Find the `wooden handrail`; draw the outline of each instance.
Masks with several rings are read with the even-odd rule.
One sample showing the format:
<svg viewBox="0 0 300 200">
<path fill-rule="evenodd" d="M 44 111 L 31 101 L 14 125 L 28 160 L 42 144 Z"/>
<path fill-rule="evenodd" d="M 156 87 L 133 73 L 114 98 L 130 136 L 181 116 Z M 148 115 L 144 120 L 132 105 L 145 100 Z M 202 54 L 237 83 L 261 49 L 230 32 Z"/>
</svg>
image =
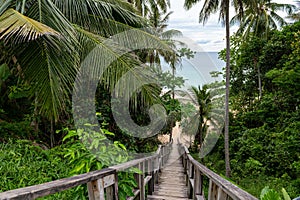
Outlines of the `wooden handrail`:
<svg viewBox="0 0 300 200">
<path fill-rule="evenodd" d="M 126 199 L 134 199 L 138 194 L 140 200 L 145 200 L 145 185 L 148 185 L 148 193 L 151 194 L 154 190 L 154 183 L 158 181 L 158 171 L 164 166 L 170 152 L 171 145 L 167 144 L 159 147 L 155 154 L 144 158 L 137 159 L 103 169 L 67 178 L 57 180 L 37 185 L 21 188 L 0 193 L 0 200 L 29 200 L 50 195 L 56 193 L 84 184 L 88 185 L 89 200 L 100 200 L 106 199 L 110 200 L 114 199 L 118 200 L 118 187 L 117 172 L 128 169 L 132 167 L 138 167 L 142 173 L 134 174 L 139 187 L 134 190 L 134 197 L 129 197 Z"/>
<path fill-rule="evenodd" d="M 205 199 L 204 194 L 203 180 L 203 176 L 208 177 L 209 181 L 208 200 L 226 199 L 230 198 L 236 200 L 257 200 L 257 198 L 248 193 L 217 174 L 210 170 L 206 167 L 194 159 L 189 153 L 188 148 L 180 144 L 179 148 L 182 155 L 182 160 L 186 176 L 186 183 L 188 187 L 189 198 L 196 199 Z"/>
</svg>

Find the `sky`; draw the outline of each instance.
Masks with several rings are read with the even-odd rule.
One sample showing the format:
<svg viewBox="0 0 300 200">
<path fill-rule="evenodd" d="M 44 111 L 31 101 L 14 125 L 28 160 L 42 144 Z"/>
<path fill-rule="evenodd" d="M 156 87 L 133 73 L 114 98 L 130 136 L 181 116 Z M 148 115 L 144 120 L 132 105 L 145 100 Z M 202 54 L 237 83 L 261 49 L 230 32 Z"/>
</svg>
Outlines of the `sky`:
<svg viewBox="0 0 300 200">
<path fill-rule="evenodd" d="M 197 44 L 202 51 L 209 52 L 218 52 L 225 48 L 225 29 L 218 21 L 218 14 L 211 16 L 204 27 L 202 23 L 200 24 L 198 23 L 199 13 L 204 0 L 201 1 L 191 9 L 187 11 L 183 8 L 184 0 L 171 0 L 171 6 L 170 11 L 175 12 L 170 16 L 169 25 L 169 29 L 174 29 L 179 30 L 184 34 L 182 35 Z M 272 2 L 281 3 L 293 3 L 293 0 L 275 0 Z M 231 27 L 231 34 L 237 30 L 237 26 L 233 26 L 235 27 Z M 234 16 L 234 13 L 231 13 L 231 16 Z"/>
</svg>

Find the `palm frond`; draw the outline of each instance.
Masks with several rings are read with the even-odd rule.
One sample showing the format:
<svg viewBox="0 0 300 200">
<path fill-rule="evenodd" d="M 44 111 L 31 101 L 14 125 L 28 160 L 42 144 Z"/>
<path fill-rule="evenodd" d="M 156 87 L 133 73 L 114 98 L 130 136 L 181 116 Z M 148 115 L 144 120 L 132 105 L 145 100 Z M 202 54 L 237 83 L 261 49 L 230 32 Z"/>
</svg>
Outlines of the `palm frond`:
<svg viewBox="0 0 300 200">
<path fill-rule="evenodd" d="M 216 13 L 218 11 L 219 7 L 219 0 L 205 0 L 204 4 L 200 12 L 199 17 L 199 22 L 202 22 L 204 24 L 206 23 L 210 15 Z M 222 14 L 222 9 L 220 12 L 220 16 L 223 15 L 224 13 Z"/>
<path fill-rule="evenodd" d="M 185 0 L 184 4 L 184 8 L 188 10 L 193 6 L 202 0 Z"/>
<path fill-rule="evenodd" d="M 172 29 L 170 30 L 168 30 L 162 33 L 161 32 L 161 37 L 163 40 L 168 39 L 166 40 L 171 39 L 175 37 L 179 37 L 182 36 L 182 32 L 178 30 Z M 174 42 L 173 40 L 172 43 Z"/>
<path fill-rule="evenodd" d="M 142 21 L 141 17 L 137 15 L 136 10 L 132 6 L 132 5 L 124 1 L 118 0 L 113 1 L 111 0 L 76 0 L 78 1 L 70 0 L 54 0 L 54 3 L 61 11 L 71 22 L 79 25 L 84 27 L 91 22 L 89 18 L 94 18 L 94 20 L 101 19 L 114 19 L 118 21 L 122 21 L 123 23 L 132 24 Z"/>
<path fill-rule="evenodd" d="M 277 11 L 281 11 L 285 12 L 290 15 L 291 14 L 296 10 L 296 6 L 291 4 L 286 4 L 274 3 L 270 3 L 269 6 L 270 7 L 272 11 L 276 12 Z"/>
<path fill-rule="evenodd" d="M 1 0 L 0 3 L 0 14 L 1 16 L 4 12 L 10 8 L 12 8 L 13 0 Z"/>
<path fill-rule="evenodd" d="M 272 26 L 275 30 L 277 28 L 276 23 L 277 22 L 280 27 L 281 27 L 287 24 L 287 22 L 283 19 L 285 18 L 283 18 L 275 12 L 273 10 L 272 12 L 271 10 L 270 15 L 274 20 L 272 24 L 274 25 Z"/>
<path fill-rule="evenodd" d="M 73 82 L 77 73 L 77 68 L 79 59 L 76 52 L 72 51 L 68 46 L 64 40 L 59 40 L 52 36 L 43 36 L 43 37 L 24 46 L 20 46 L 20 55 L 17 55 L 19 63 L 23 68 L 25 79 L 32 84 L 32 97 L 34 94 L 41 106 L 39 112 L 46 117 L 57 120 L 66 107 L 69 98 L 69 94 L 71 94 Z"/>
<path fill-rule="evenodd" d="M 42 36 L 49 35 L 57 36 L 57 38 L 60 34 L 60 33 L 42 23 L 41 23 L 26 16 L 13 9 L 8 9 L 7 11 L 3 13 L 0 17 L 0 39 L 9 40 L 7 39 L 12 39 L 15 43 L 19 43 L 26 42 L 34 40 Z"/>
<path fill-rule="evenodd" d="M 235 24 L 240 24 L 241 20 L 240 21 L 241 17 L 239 13 L 233 17 L 232 18 L 230 21 L 230 26 L 237 25 Z"/>
<path fill-rule="evenodd" d="M 119 85 L 118 89 L 114 92 L 116 96 L 124 96 L 129 99 L 131 97 L 133 89 L 150 79 L 148 78 L 146 71 L 141 71 L 137 70 L 145 67 L 131 53 L 130 55 L 131 50 L 143 49 L 148 47 L 155 48 L 167 51 L 171 50 L 163 41 L 139 29 L 133 29 L 127 32 L 126 32 L 112 36 L 112 39 L 105 39 L 78 27 L 77 30 L 80 36 L 80 42 L 83 43 L 82 46 L 86 46 L 90 49 L 83 52 L 88 52 L 91 48 L 95 47 L 88 55 L 88 62 L 87 66 L 95 66 L 85 74 L 89 74 L 98 79 L 101 77 L 101 81 L 108 89 L 112 90 L 125 74 L 129 73 L 130 77 L 129 81 L 124 84 Z M 146 85 L 142 87 L 143 97 L 149 102 L 153 102 L 153 87 Z"/>
</svg>

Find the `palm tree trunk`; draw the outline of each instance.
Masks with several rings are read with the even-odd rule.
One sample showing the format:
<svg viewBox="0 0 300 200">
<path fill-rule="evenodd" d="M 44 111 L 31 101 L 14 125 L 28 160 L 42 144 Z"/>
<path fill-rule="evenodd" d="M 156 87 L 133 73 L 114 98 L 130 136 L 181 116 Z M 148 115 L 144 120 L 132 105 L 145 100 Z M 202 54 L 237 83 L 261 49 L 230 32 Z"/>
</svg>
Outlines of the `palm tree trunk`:
<svg viewBox="0 0 300 200">
<path fill-rule="evenodd" d="M 258 79 L 259 93 L 259 101 L 262 97 L 262 85 L 261 76 L 260 67 L 258 63 L 257 65 L 258 75 Z"/>
<path fill-rule="evenodd" d="M 51 119 L 50 124 L 50 147 L 53 148 L 55 144 L 54 131 L 54 126 L 53 122 L 54 124 L 53 119 Z"/>
<path fill-rule="evenodd" d="M 226 176 L 229 177 L 230 177 L 231 173 L 230 163 L 229 150 L 229 92 L 230 82 L 229 84 L 230 78 L 230 37 L 229 18 L 229 0 L 227 0 L 225 1 L 226 5 L 226 19 L 225 23 L 226 29 L 226 86 L 225 105 L 225 130 L 224 137 L 225 145 L 224 143 L 225 149 L 225 160 Z"/>
<path fill-rule="evenodd" d="M 203 140 L 203 133 L 202 128 L 203 130 L 202 123 L 199 127 L 199 143 L 200 147 L 199 151 L 201 149 Z"/>
</svg>

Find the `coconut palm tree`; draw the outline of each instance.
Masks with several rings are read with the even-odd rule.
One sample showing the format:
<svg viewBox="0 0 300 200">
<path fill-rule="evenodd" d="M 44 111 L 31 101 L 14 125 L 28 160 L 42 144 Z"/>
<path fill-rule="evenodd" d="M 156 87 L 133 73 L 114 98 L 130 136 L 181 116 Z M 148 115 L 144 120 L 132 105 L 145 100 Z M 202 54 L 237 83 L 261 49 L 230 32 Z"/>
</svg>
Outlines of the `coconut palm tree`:
<svg viewBox="0 0 300 200">
<path fill-rule="evenodd" d="M 300 1 L 295 1 L 297 5 L 297 7 L 296 12 L 293 13 L 288 16 L 288 18 L 294 20 L 295 21 L 299 21 L 300 19 Z"/>
<path fill-rule="evenodd" d="M 192 98 L 194 104 L 197 105 L 197 111 L 196 116 L 193 117 L 193 118 L 198 120 L 199 123 L 197 128 L 197 132 L 195 136 L 195 142 L 196 140 L 201 147 L 203 140 L 203 132 L 205 129 L 207 125 L 208 120 L 210 120 L 209 115 L 211 111 L 211 98 L 210 93 L 208 90 L 207 86 L 203 86 L 203 88 L 202 89 L 199 85 L 198 87 L 192 86 L 189 90 L 191 94 Z"/>
<path fill-rule="evenodd" d="M 230 67 L 230 30 L 229 21 L 230 23 L 229 17 L 230 1 L 234 8 L 237 13 L 241 13 L 241 17 L 243 14 L 243 0 L 205 0 L 202 8 L 199 15 L 199 22 L 203 22 L 204 25 L 212 13 L 213 14 L 219 12 L 219 20 L 225 25 L 226 31 L 226 84 L 225 107 L 225 131 L 224 135 L 225 139 L 225 158 L 226 172 L 226 176 L 229 177 L 231 172 L 230 166 L 229 149 L 229 89 Z M 192 6 L 201 1 L 202 0 L 185 0 L 184 7 L 189 10 Z"/>
<path fill-rule="evenodd" d="M 249 39 L 249 35 L 250 33 L 255 36 L 265 38 L 267 39 L 271 30 L 274 30 L 287 24 L 283 17 L 278 14 L 279 11 L 287 12 L 287 14 L 291 15 L 295 8 L 295 6 L 290 4 L 281 4 L 273 2 L 270 0 L 254 0 L 248 2 L 245 7 L 242 17 L 240 12 L 232 18 L 230 22 L 230 25 L 239 24 L 239 28 L 236 34 L 240 34 L 245 39 Z"/>
<path fill-rule="evenodd" d="M 142 16 L 148 18 L 151 11 L 153 7 L 157 7 L 158 8 L 165 13 L 167 12 L 167 8 L 170 7 L 170 0 L 128 0 L 129 3 L 133 4 Z"/>
<path fill-rule="evenodd" d="M 241 35 L 244 41 L 250 40 L 252 36 L 260 38 L 268 39 L 270 31 L 277 29 L 282 26 L 287 24 L 283 17 L 282 17 L 276 12 L 280 11 L 284 11 L 291 15 L 296 6 L 289 4 L 283 4 L 275 3 L 270 0 L 254 0 L 247 3 L 245 7 L 246 7 L 244 11 L 244 17 L 239 13 L 232 18 L 230 22 L 230 25 L 239 24 L 239 28 L 236 35 Z M 262 88 L 260 66 L 259 68 L 258 58 L 253 58 L 254 66 L 257 71 L 258 81 L 259 95 L 259 99 L 263 98 L 262 97 Z"/>
<path fill-rule="evenodd" d="M 23 1 L 15 0 L 9 1 L 0 1 L 0 43 L 11 49 L 13 62 L 21 67 L 22 76 L 31 86 L 31 94 L 36 100 L 36 105 L 39 107 L 37 113 L 49 119 L 52 123 L 58 120 L 61 114 L 65 111 L 67 104 L 69 104 L 75 78 L 81 63 L 91 50 L 97 46 L 101 46 L 105 51 L 106 55 L 103 56 L 116 58 L 114 65 L 102 80 L 108 87 L 112 88 L 119 78 L 126 72 L 136 66 L 138 62 L 130 55 L 122 55 L 122 49 L 113 44 L 103 43 L 105 39 L 123 31 L 131 30 L 135 27 L 139 27 L 146 24 L 144 19 L 137 14 L 132 6 L 126 2 L 119 0 L 113 2 L 105 0 L 53 0 L 33 1 L 25 0 Z M 141 44 L 151 40 L 157 44 L 161 44 L 160 48 L 170 50 L 169 47 L 158 38 L 138 29 L 134 29 L 137 34 L 136 40 Z M 99 57 L 92 58 L 95 63 L 99 61 Z"/>
</svg>

